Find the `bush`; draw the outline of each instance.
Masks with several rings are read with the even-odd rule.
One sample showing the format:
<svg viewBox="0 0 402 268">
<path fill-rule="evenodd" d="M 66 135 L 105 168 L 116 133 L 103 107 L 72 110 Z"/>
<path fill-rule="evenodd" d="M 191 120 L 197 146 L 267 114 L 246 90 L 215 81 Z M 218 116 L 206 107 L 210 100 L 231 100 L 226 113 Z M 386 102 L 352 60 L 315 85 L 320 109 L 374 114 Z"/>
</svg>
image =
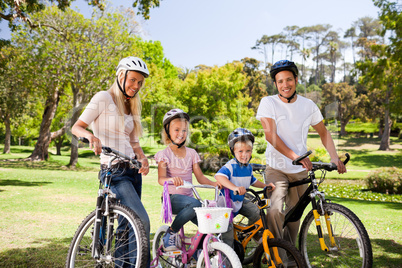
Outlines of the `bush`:
<svg viewBox="0 0 402 268">
<path fill-rule="evenodd" d="M 402 170 L 395 167 L 391 168 L 382 168 L 370 173 L 366 179 L 366 183 L 369 189 L 375 192 L 391 194 L 402 194 Z"/>
</svg>

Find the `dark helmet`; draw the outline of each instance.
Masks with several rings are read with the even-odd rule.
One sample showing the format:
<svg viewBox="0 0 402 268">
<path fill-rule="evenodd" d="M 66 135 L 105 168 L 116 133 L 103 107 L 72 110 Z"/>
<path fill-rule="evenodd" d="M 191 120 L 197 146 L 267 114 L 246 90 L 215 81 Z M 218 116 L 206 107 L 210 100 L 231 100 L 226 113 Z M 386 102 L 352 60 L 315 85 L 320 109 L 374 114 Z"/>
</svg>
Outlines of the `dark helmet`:
<svg viewBox="0 0 402 268">
<path fill-rule="evenodd" d="M 296 76 L 298 76 L 298 69 L 294 62 L 286 60 L 279 60 L 281 61 L 277 61 L 271 68 L 270 73 L 271 78 L 275 81 L 275 75 L 280 72 L 286 70 L 290 71 Z"/>
<path fill-rule="evenodd" d="M 233 131 L 233 132 L 229 134 L 228 139 L 228 144 L 231 151 L 234 156 L 234 146 L 237 142 L 242 141 L 246 141 L 248 140 L 252 142 L 253 144 L 255 139 L 253 134 L 248 130 L 244 128 L 238 128 Z"/>
<path fill-rule="evenodd" d="M 189 121 L 190 119 L 189 115 L 182 110 L 177 108 L 169 111 L 164 115 L 163 122 L 163 127 L 165 127 L 174 119 L 179 118 L 183 118 Z"/>
</svg>

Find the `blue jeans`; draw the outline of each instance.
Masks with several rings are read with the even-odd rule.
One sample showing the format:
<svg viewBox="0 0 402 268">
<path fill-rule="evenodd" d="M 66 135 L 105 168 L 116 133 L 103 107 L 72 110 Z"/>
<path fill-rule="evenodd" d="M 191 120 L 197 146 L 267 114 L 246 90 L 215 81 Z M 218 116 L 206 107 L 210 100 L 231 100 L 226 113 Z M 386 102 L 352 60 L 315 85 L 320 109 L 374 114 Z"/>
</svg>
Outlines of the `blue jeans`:
<svg viewBox="0 0 402 268">
<path fill-rule="evenodd" d="M 174 232 L 178 232 L 188 221 L 192 221 L 194 224 L 198 225 L 195 211 L 193 208 L 197 207 L 201 207 L 201 202 L 195 198 L 189 196 L 177 194 L 172 194 L 170 198 L 172 209 L 172 213 L 177 215 L 176 216 L 171 226 L 171 228 Z"/>
<path fill-rule="evenodd" d="M 150 228 L 150 221 L 147 213 L 141 201 L 142 183 L 142 175 L 138 173 L 138 170 L 134 169 L 117 169 L 115 175 L 112 175 L 111 184 L 110 188 L 112 192 L 116 194 L 116 198 L 121 201 L 120 203 L 128 207 L 132 210 L 138 215 L 142 222 L 144 226 L 149 242 Z M 128 252 L 132 252 L 136 249 L 129 248 L 125 248 L 119 247 L 115 253 L 115 257 L 124 256 Z M 119 221 L 119 225 L 116 230 L 117 234 L 124 231 L 125 222 L 120 220 Z M 103 169 L 100 174 L 100 176 L 102 183 L 105 183 L 105 177 L 106 173 Z M 131 244 L 132 239 L 141 239 L 134 236 L 133 232 L 130 232 L 128 235 Z M 128 267 L 123 265 L 123 263 L 118 263 L 116 260 L 116 267 Z M 150 246 L 148 243 L 148 256 L 150 256 Z M 151 266 L 150 265 L 150 260 L 148 257 L 147 267 Z M 133 264 L 136 260 L 130 260 Z"/>
</svg>

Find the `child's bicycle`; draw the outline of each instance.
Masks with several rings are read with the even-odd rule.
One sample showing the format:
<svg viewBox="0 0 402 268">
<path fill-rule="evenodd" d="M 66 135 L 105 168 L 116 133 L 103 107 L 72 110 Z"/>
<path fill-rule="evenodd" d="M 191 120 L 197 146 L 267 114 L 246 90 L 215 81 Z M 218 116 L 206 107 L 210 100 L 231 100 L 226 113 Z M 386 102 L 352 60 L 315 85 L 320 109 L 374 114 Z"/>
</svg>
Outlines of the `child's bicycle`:
<svg viewBox="0 0 402 268">
<path fill-rule="evenodd" d="M 285 216 L 284 227 L 290 222 L 298 221 L 302 216 L 305 209 L 310 202 L 312 205 L 312 210 L 308 213 L 304 219 L 299 232 L 299 248 L 309 267 L 360 267 L 367 268 L 372 267 L 373 260 L 371 243 L 367 232 L 364 226 L 357 216 L 350 210 L 342 205 L 333 203 L 329 200 L 325 200 L 325 193 L 318 190 L 319 185 L 323 182 L 327 171 L 332 171 L 337 170 L 337 166 L 333 163 L 312 162 L 313 168 L 309 173 L 307 178 L 289 184 L 289 188 L 305 184 L 310 184 L 298 202 Z M 253 169 L 265 175 L 265 165 L 261 165 L 253 164 Z M 300 161 L 313 152 L 309 151 L 295 160 L 294 159 L 293 164 L 300 165 Z M 319 182 L 316 181 L 315 172 L 319 170 L 322 172 Z M 344 165 L 349 161 L 350 157 L 347 153 Z M 322 224 L 325 224 L 326 228 L 322 228 Z"/>
<path fill-rule="evenodd" d="M 217 233 L 225 232 L 228 226 L 231 210 L 227 208 L 213 207 L 216 203 L 219 195 L 219 189 L 209 185 L 193 185 L 190 183 L 186 183 L 178 187 L 187 188 L 191 188 L 196 198 L 202 202 L 202 208 L 195 208 L 197 214 L 198 224 L 198 229 L 196 234 L 192 237 L 185 236 L 183 227 L 179 232 L 179 240 L 180 250 L 164 252 L 163 247 L 163 243 L 162 239 L 168 229 L 168 225 L 161 226 L 155 234 L 152 247 L 153 259 L 151 263 L 151 267 L 195 267 L 200 268 L 202 267 L 211 268 L 209 267 L 218 268 L 242 267 L 240 261 L 235 251 L 226 244 L 222 242 L 218 236 L 212 234 Z M 202 199 L 195 188 L 206 188 L 215 189 L 215 200 L 211 201 Z"/>
<path fill-rule="evenodd" d="M 96 206 L 96 209 L 85 218 L 78 228 L 74 236 L 70 245 L 66 262 L 66 267 L 122 267 L 127 265 L 131 267 L 145 267 L 148 260 L 148 246 L 149 242 L 143 225 L 138 215 L 129 208 L 119 203 L 115 195 L 110 189 L 110 183 L 112 175 L 116 170 L 115 165 L 111 166 L 114 160 L 125 161 L 137 169 L 141 168 L 141 163 L 111 148 L 102 146 L 103 153 L 111 156 L 108 166 L 105 181 L 105 186 L 100 182 Z M 84 138 L 79 139 L 88 144 L 88 140 Z"/>
<path fill-rule="evenodd" d="M 264 210 L 269 207 L 268 191 L 268 186 L 264 190 L 258 191 L 251 189 L 246 189 L 249 200 L 256 204 L 260 211 L 260 219 L 252 225 L 245 225 L 240 222 L 234 224 L 235 250 L 243 264 L 247 264 L 253 262 L 253 267 L 268 267 L 272 268 L 277 267 L 307 267 L 301 253 L 294 245 L 287 241 L 282 239 L 274 238 L 273 234 L 269 231 L 266 216 Z M 262 198 L 259 196 L 262 194 Z"/>
</svg>

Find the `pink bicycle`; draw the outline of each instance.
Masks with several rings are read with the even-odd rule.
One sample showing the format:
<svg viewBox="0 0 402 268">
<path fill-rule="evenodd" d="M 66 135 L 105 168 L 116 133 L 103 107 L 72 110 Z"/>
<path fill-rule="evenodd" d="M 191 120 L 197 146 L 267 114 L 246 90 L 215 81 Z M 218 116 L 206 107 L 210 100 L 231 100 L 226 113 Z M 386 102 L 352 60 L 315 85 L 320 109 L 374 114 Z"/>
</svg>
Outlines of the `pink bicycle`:
<svg viewBox="0 0 402 268">
<path fill-rule="evenodd" d="M 180 241 L 179 245 L 181 245 L 180 250 L 164 252 L 163 247 L 163 243 L 162 239 L 169 226 L 164 225 L 159 228 L 155 234 L 152 247 L 153 259 L 151 263 L 151 267 L 195 267 L 218 268 L 241 267 L 241 263 L 237 255 L 233 249 L 221 241 L 220 237 L 220 233 L 227 231 L 231 210 L 230 208 L 215 207 L 219 194 L 219 189 L 209 185 L 193 185 L 190 183 L 185 183 L 185 185 L 178 187 L 187 188 L 191 188 L 195 196 L 203 205 L 199 208 L 195 208 L 198 221 L 198 230 L 194 236 L 190 237 L 186 236 L 183 227 L 179 233 Z M 203 200 L 195 188 L 206 188 L 215 189 L 215 200 Z"/>
</svg>

